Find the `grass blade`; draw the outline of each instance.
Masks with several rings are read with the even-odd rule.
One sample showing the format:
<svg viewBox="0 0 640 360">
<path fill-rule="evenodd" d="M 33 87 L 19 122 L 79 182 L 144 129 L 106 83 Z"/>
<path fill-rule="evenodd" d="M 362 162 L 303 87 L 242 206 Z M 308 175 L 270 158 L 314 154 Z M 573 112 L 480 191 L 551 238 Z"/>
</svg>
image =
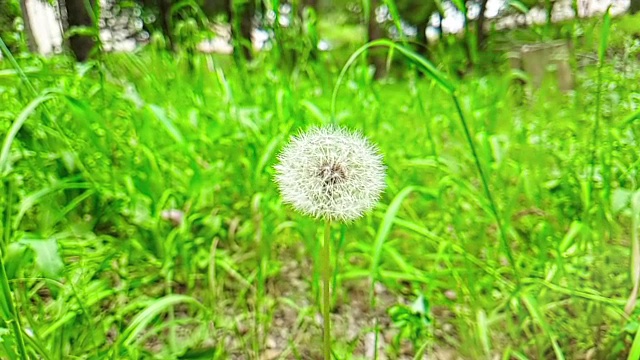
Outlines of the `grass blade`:
<svg viewBox="0 0 640 360">
<path fill-rule="evenodd" d="M 157 105 L 147 105 L 146 109 L 147 108 L 163 126 L 167 132 L 176 142 L 180 144 L 184 144 L 185 142 L 183 135 L 181 133 L 171 120 L 167 117 L 165 111 Z"/>
<path fill-rule="evenodd" d="M 151 321 L 152 321 L 161 313 L 168 310 L 174 306 L 181 303 L 196 305 L 196 306 L 206 310 L 204 306 L 198 301 L 192 297 L 184 295 L 172 294 L 155 301 L 134 317 L 122 334 L 118 342 L 118 343 L 128 347 L 135 342 Z"/>
<path fill-rule="evenodd" d="M 366 53 L 370 48 L 378 46 L 388 47 L 391 50 L 396 50 L 416 65 L 418 69 L 430 77 L 447 93 L 453 94 L 456 88 L 452 81 L 446 75 L 440 71 L 428 60 L 409 48 L 396 43 L 387 39 L 380 39 L 368 43 L 362 46 L 352 54 L 343 67 L 339 75 L 333 90 L 331 104 L 331 120 L 335 122 L 335 113 L 338 91 L 340 88 L 348 70 L 356 61 L 361 55 Z"/>
<path fill-rule="evenodd" d="M 12 124 L 9 131 L 5 137 L 0 153 L 0 176 L 7 175 L 10 171 L 9 157 L 11 146 L 18 133 L 26 121 L 35 111 L 39 105 L 53 98 L 53 94 L 44 94 L 31 101 L 27 107 L 23 110 Z"/>
<path fill-rule="evenodd" d="M 610 10 L 611 6 L 609 6 L 603 16 L 603 23 L 602 27 L 598 53 L 598 59 L 600 64 L 604 63 L 607 48 L 611 25 L 611 17 Z"/>
<path fill-rule="evenodd" d="M 543 316 L 536 301 L 532 296 L 528 295 L 522 295 L 521 298 L 526 307 L 531 315 L 533 319 L 540 327 L 543 331 L 549 338 L 552 344 L 553 349 L 557 360 L 564 360 L 565 358 L 563 353 L 557 341 L 557 336 L 548 325 Z"/>
<path fill-rule="evenodd" d="M 418 191 L 428 193 L 427 189 L 412 186 L 408 186 L 401 190 L 392 201 L 388 208 L 378 229 L 374 242 L 371 266 L 370 270 L 371 286 L 370 293 L 372 305 L 374 300 L 373 294 L 374 285 L 378 276 L 378 269 L 381 258 L 383 246 L 390 232 L 397 214 L 404 200 L 413 192 Z"/>
<path fill-rule="evenodd" d="M 640 359 L 640 328 L 639 326 L 636 332 L 627 360 L 635 360 Z"/>
</svg>

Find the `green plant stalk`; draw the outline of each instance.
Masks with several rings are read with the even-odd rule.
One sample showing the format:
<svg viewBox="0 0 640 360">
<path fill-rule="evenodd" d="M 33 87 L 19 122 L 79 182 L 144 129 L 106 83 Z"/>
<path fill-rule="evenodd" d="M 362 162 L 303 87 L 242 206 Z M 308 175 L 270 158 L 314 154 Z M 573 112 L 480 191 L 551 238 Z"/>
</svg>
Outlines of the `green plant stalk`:
<svg viewBox="0 0 640 360">
<path fill-rule="evenodd" d="M 175 310 L 172 306 L 168 311 L 169 325 L 169 348 L 173 354 L 175 353 L 177 348 L 177 335 L 175 321 Z M 172 263 L 169 270 L 167 271 L 167 275 L 165 279 L 166 292 L 166 296 L 171 296 L 173 293 L 172 285 L 174 278 L 175 264 Z"/>
<path fill-rule="evenodd" d="M 434 157 L 438 160 L 438 155 L 435 140 L 433 136 L 432 126 L 430 121 L 425 121 L 425 126 L 427 131 L 427 135 L 430 143 L 431 152 Z M 427 118 L 426 112 L 423 104 L 423 100 L 420 92 L 416 84 L 413 84 L 415 92 L 412 93 L 412 95 L 416 100 L 417 105 L 421 115 L 425 118 Z"/>
<path fill-rule="evenodd" d="M 3 184 L 6 190 L 5 207 L 4 222 L 3 228 L 2 241 L 0 244 L 0 252 L 5 253 L 10 240 L 11 234 L 11 225 L 12 219 L 11 208 L 10 204 L 11 204 L 13 200 L 13 196 L 12 185 L 8 178 L 6 179 Z M 0 171 L 2 171 L 2 160 L 1 160 L 3 156 L 0 150 Z"/>
<path fill-rule="evenodd" d="M 634 338 L 627 360 L 631 360 L 638 359 L 640 356 L 640 328 L 638 328 L 634 337 Z"/>
<path fill-rule="evenodd" d="M 592 183 L 595 173 L 597 148 L 600 119 L 602 77 L 602 66 L 600 65 L 597 72 L 596 108 L 596 113 L 594 126 L 592 134 L 591 153 L 589 176 L 587 179 L 587 192 L 585 198 L 584 220 L 588 216 L 590 205 L 591 207 L 591 195 L 593 191 L 593 187 Z"/>
<path fill-rule="evenodd" d="M 20 66 L 19 66 L 17 62 L 10 51 L 1 37 L 0 38 L 0 51 L 4 53 L 7 58 L 16 71 L 20 78 L 32 93 L 34 95 L 38 95 L 35 89 Z"/>
<path fill-rule="evenodd" d="M 587 221 L 591 204 L 593 188 L 593 180 L 595 172 L 597 152 L 598 136 L 601 118 L 601 103 L 602 81 L 602 71 L 604 64 L 610 27 L 610 7 L 608 7 L 603 17 L 603 23 L 598 53 L 597 83 L 596 98 L 596 106 L 595 121 L 592 135 L 590 168 L 589 171 L 589 176 L 587 179 L 587 190 L 585 198 L 585 205 L 583 215 L 583 221 Z"/>
<path fill-rule="evenodd" d="M 452 95 L 459 117 L 464 129 L 466 139 L 471 149 L 477 169 L 479 173 L 485 194 L 487 198 L 499 229 L 500 237 L 502 245 L 514 272 L 517 284 L 520 283 L 519 273 L 510 247 L 507 241 L 506 231 L 496 204 L 488 185 L 488 181 L 482 166 L 464 114 L 459 103 L 458 98 L 454 92 Z"/>
<path fill-rule="evenodd" d="M 4 253 L 9 243 L 10 235 L 10 219 L 11 215 L 10 208 L 10 202 L 12 198 L 12 185 L 9 181 L 5 181 L 5 186 L 7 193 L 7 198 L 5 219 L 3 239 L 3 243 L 0 252 L 0 281 L 2 285 L 2 294 L 5 300 L 2 304 L 2 315 L 7 323 L 11 323 L 11 325 L 21 359 L 28 359 L 26 352 L 25 346 L 18 314 L 16 310 L 10 287 L 9 282 L 4 263 Z"/>
<path fill-rule="evenodd" d="M 28 360 L 26 350 L 19 319 L 13 300 L 12 294 L 9 285 L 9 283 L 4 264 L 3 254 L 0 253 L 0 280 L 2 284 L 2 294 L 6 302 L 3 307 L 8 307 L 2 312 L 9 312 L 9 314 L 3 314 L 9 318 L 7 322 L 11 324 L 12 329 L 21 359 Z"/>
<path fill-rule="evenodd" d="M 331 221 L 327 219 L 325 222 L 324 237 L 322 260 L 323 296 L 323 332 L 324 344 L 323 348 L 325 360 L 331 360 L 331 333 L 330 308 L 331 304 L 330 287 L 331 274 L 330 263 L 330 244 L 331 238 L 330 233 L 331 225 Z"/>
</svg>

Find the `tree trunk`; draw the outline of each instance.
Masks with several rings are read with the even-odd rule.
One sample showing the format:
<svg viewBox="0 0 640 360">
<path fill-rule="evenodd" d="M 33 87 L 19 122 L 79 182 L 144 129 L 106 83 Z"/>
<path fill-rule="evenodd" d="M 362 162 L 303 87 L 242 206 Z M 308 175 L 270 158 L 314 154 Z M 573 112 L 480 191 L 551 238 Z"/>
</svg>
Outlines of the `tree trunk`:
<svg viewBox="0 0 640 360">
<path fill-rule="evenodd" d="M 67 15 L 67 20 L 70 30 L 76 27 L 86 27 L 93 28 L 93 23 L 92 18 L 90 14 L 90 10 L 84 0 L 65 0 L 65 4 Z M 95 44 L 95 42 L 92 35 L 83 35 L 75 34 L 70 37 L 69 40 L 70 47 L 75 57 L 78 61 L 83 62 L 87 60 Z"/>
<path fill-rule="evenodd" d="M 254 0 L 250 0 L 242 7 L 242 11 L 238 14 L 241 16 L 240 25 L 240 32 L 241 38 L 245 46 L 242 47 L 243 51 L 243 56 L 247 59 L 252 59 L 253 55 L 253 44 L 252 39 L 253 21 L 255 14 L 256 9 Z"/>
<path fill-rule="evenodd" d="M 440 41 L 442 41 L 444 38 L 444 34 L 443 25 L 444 15 L 442 12 L 438 11 L 437 16 L 438 14 L 438 27 L 437 25 L 438 32 L 438 36 Z"/>
<path fill-rule="evenodd" d="M 253 19 L 256 11 L 255 0 L 251 0 L 238 4 L 233 4 L 233 0 L 230 0 L 231 4 L 231 17 L 230 21 L 231 27 L 231 31 L 234 47 L 234 56 L 237 60 L 239 54 L 246 60 L 251 60 L 253 57 L 252 47 L 253 48 L 252 41 Z"/>
<path fill-rule="evenodd" d="M 31 26 L 30 17 L 26 3 L 26 0 L 20 0 L 20 4 L 24 25 L 24 30 L 25 36 L 27 40 L 29 51 L 32 53 L 38 53 L 38 48 Z"/>
<path fill-rule="evenodd" d="M 630 6 L 629 10 L 630 14 L 635 14 L 639 12 L 640 12 L 640 0 L 631 0 L 630 2 Z"/>
<path fill-rule="evenodd" d="M 202 9 L 207 17 L 211 20 L 218 14 L 223 13 L 228 16 L 229 16 L 230 12 L 230 8 L 232 0 L 203 0 Z M 227 17 L 227 21 L 231 18 Z"/>
<path fill-rule="evenodd" d="M 483 50 L 486 46 L 486 35 L 484 27 L 486 18 L 485 12 L 487 6 L 488 0 L 482 0 L 480 6 L 480 11 L 478 16 L 476 33 L 477 32 L 478 47 Z"/>
<path fill-rule="evenodd" d="M 429 24 L 430 19 L 426 19 L 426 20 L 418 24 L 417 25 L 417 34 L 416 39 L 418 43 L 418 53 L 427 59 L 429 56 L 428 39 L 426 35 L 426 31 Z"/>
<path fill-rule="evenodd" d="M 168 48 L 175 51 L 177 46 L 171 27 L 171 12 L 170 14 L 171 6 L 171 0 L 158 0 L 158 5 L 160 25 L 162 30 L 163 34 L 167 40 L 168 44 Z"/>
<path fill-rule="evenodd" d="M 370 7 L 368 16 L 367 31 L 367 41 L 369 42 L 383 38 L 383 29 L 377 21 L 375 12 L 379 5 L 379 0 L 370 0 Z M 370 49 L 368 52 L 368 60 L 369 64 L 373 65 L 375 69 L 375 78 L 378 79 L 386 77 L 387 72 L 384 55 L 377 51 L 379 49 Z"/>
</svg>

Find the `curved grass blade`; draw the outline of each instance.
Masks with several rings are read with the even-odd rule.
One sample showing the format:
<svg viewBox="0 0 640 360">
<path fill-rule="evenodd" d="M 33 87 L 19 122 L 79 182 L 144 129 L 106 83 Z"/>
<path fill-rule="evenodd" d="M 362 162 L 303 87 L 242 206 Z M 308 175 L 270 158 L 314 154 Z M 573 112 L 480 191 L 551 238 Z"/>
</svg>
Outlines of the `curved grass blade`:
<svg viewBox="0 0 640 360">
<path fill-rule="evenodd" d="M 521 1 L 515 0 L 508 0 L 507 3 L 508 6 L 510 6 L 519 11 L 523 14 L 527 14 L 528 13 L 530 9 L 523 3 Z"/>
<path fill-rule="evenodd" d="M 523 294 L 521 297 L 522 301 L 525 305 L 531 315 L 533 319 L 540 327 L 543 331 L 549 338 L 551 342 L 557 360 L 564 360 L 565 358 L 563 353 L 557 341 L 558 337 L 552 330 L 544 319 L 542 314 L 535 299 L 531 296 L 527 294 Z"/>
<path fill-rule="evenodd" d="M 39 190 L 24 197 L 20 204 L 19 210 L 14 219 L 13 228 L 17 229 L 26 212 L 48 195 L 61 190 L 72 189 L 88 189 L 91 187 L 89 183 L 79 183 L 71 182 L 78 179 L 74 178 L 66 181 L 62 181 Z"/>
<path fill-rule="evenodd" d="M 181 145 L 185 143 L 184 138 L 182 134 L 174 124 L 166 115 L 165 111 L 157 105 L 150 104 L 145 107 L 152 113 L 156 119 L 160 121 L 160 122 L 164 127 L 167 132 L 175 141 Z"/>
<path fill-rule="evenodd" d="M 359 57 L 373 47 L 380 46 L 387 47 L 391 50 L 396 50 L 416 65 L 418 69 L 430 77 L 446 92 L 450 94 L 454 94 L 456 88 L 452 81 L 443 73 L 436 68 L 431 62 L 409 48 L 396 43 L 387 39 L 380 39 L 368 43 L 362 46 L 353 53 L 343 67 L 338 77 L 332 94 L 331 107 L 331 120 L 335 123 L 335 113 L 338 90 L 341 86 L 347 71 L 356 61 Z"/>
<path fill-rule="evenodd" d="M 378 275 L 378 270 L 384 244 L 390 232 L 397 214 L 403 202 L 409 194 L 416 191 L 425 193 L 429 193 L 428 189 L 412 186 L 408 186 L 401 190 L 395 197 L 390 204 L 378 229 L 374 242 L 371 267 L 370 270 L 371 285 L 370 294 L 371 301 L 373 304 L 373 288 Z"/>
<path fill-rule="evenodd" d="M 129 346 L 134 343 L 150 322 L 156 318 L 161 312 L 166 311 L 180 303 L 192 304 L 205 310 L 207 309 L 197 300 L 192 297 L 184 295 L 172 294 L 160 299 L 154 302 L 139 313 L 132 319 L 129 325 L 122 334 L 118 342 L 119 345 Z"/>
<path fill-rule="evenodd" d="M 282 133 L 281 135 L 274 137 L 267 145 L 263 151 L 261 156 L 255 169 L 254 176 L 254 183 L 258 183 L 261 176 L 266 166 L 270 159 L 272 159 L 273 155 L 283 138 Z"/>
<path fill-rule="evenodd" d="M 611 16 L 610 12 L 611 6 L 609 6 L 603 16 L 603 24 L 601 32 L 601 36 L 599 46 L 598 57 L 600 65 L 604 62 L 607 48 L 611 25 Z"/>
<path fill-rule="evenodd" d="M 625 127 L 630 125 L 637 120 L 640 119 L 640 110 L 638 110 L 630 115 L 623 121 L 622 126 Z"/>
<path fill-rule="evenodd" d="M 407 40 L 403 30 L 402 20 L 395 2 L 394 0 L 384 0 L 384 3 L 387 7 L 397 30 L 401 41 L 405 44 Z"/>
<path fill-rule="evenodd" d="M 627 360 L 635 360 L 640 359 L 640 328 L 639 326 L 636 332 Z"/>
<path fill-rule="evenodd" d="M 23 110 L 12 124 L 9 131 L 5 137 L 0 153 L 0 176 L 7 175 L 10 170 L 9 157 L 12 144 L 21 128 L 29 117 L 34 113 L 38 106 L 54 97 L 52 94 L 44 94 L 31 101 L 27 107 Z"/>
</svg>

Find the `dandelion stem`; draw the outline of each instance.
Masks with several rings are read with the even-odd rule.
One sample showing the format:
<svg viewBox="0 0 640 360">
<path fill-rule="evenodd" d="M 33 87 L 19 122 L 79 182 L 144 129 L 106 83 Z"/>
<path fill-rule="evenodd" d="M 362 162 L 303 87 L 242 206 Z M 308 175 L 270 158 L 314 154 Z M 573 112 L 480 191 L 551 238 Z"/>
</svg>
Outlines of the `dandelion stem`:
<svg viewBox="0 0 640 360">
<path fill-rule="evenodd" d="M 330 281 L 331 277 L 330 258 L 331 257 L 330 248 L 331 236 L 330 238 L 331 221 L 327 219 L 325 222 L 324 236 L 322 260 L 323 296 L 323 304 L 322 308 L 323 312 L 323 325 L 324 347 L 324 360 L 331 360 L 331 343 L 330 300 Z"/>
</svg>

